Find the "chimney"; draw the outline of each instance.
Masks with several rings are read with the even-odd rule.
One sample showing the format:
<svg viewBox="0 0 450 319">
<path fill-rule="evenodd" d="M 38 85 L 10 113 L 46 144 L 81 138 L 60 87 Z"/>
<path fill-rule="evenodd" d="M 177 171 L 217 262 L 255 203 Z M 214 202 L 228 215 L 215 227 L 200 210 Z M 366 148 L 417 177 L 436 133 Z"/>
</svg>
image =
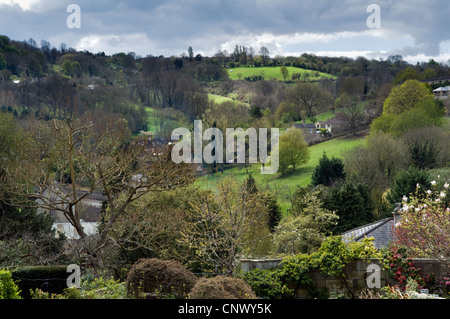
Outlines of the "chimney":
<svg viewBox="0 0 450 319">
<path fill-rule="evenodd" d="M 396 203 L 396 207 L 393 212 L 394 221 L 394 225 L 395 225 L 401 221 L 401 203 Z"/>
</svg>

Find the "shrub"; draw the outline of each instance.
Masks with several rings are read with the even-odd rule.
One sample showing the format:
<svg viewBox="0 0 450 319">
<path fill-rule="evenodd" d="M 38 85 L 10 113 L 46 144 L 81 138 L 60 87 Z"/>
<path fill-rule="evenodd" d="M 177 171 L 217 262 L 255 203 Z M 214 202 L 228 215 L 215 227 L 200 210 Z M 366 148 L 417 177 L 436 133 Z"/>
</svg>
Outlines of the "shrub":
<svg viewBox="0 0 450 319">
<path fill-rule="evenodd" d="M 118 280 L 114 280 L 114 278 L 106 278 L 100 277 L 95 279 L 91 281 L 82 281 L 82 297 L 89 299 L 122 299 L 126 298 L 127 294 L 125 283 L 121 282 Z"/>
<path fill-rule="evenodd" d="M 123 299 L 127 297 L 127 293 L 125 283 L 110 278 L 106 279 L 101 277 L 90 280 L 82 281 L 81 289 L 75 287 L 65 288 L 61 294 L 50 294 L 37 288 L 30 291 L 31 299 Z"/>
<path fill-rule="evenodd" d="M 189 294 L 189 299 L 255 299 L 257 298 L 255 293 L 249 285 L 241 278 L 222 276 L 217 276 L 210 278 L 202 278 L 198 281 Z"/>
<path fill-rule="evenodd" d="M 403 196 L 411 196 L 416 193 L 417 187 L 416 185 L 418 184 L 422 186 L 418 195 L 422 196 L 425 192 L 431 186 L 429 173 L 427 171 L 418 169 L 411 166 L 408 170 L 403 170 L 398 173 L 393 182 L 393 186 L 387 196 L 387 198 L 391 205 L 392 211 L 395 207 L 395 204 L 402 201 Z"/>
<path fill-rule="evenodd" d="M 282 279 L 282 269 L 272 269 L 266 270 L 258 269 L 254 269 L 246 273 L 245 273 L 243 278 L 246 283 L 249 284 L 252 289 L 259 298 L 268 299 L 285 299 L 290 297 L 293 293 L 285 284 Z"/>
<path fill-rule="evenodd" d="M 13 277 L 20 279 L 18 285 L 22 293 L 22 298 L 30 298 L 30 290 L 34 290 L 38 288 L 50 293 L 54 293 L 58 294 L 62 293 L 65 288 L 67 288 L 67 279 L 69 275 L 67 272 L 67 265 L 56 265 L 54 266 L 31 266 L 21 267 L 12 272 Z"/>
<path fill-rule="evenodd" d="M 320 160 L 313 173 L 312 178 L 312 185 L 315 186 L 321 184 L 325 186 L 330 186 L 338 181 L 344 180 L 345 176 L 344 165 L 341 159 L 335 158 L 329 159 L 324 151 L 323 157 Z"/>
<path fill-rule="evenodd" d="M 13 279 L 10 271 L 8 270 L 0 270 L 0 299 L 21 299 L 20 295 L 20 291 L 16 283 Z"/>
<path fill-rule="evenodd" d="M 194 286 L 198 279 L 195 275 L 180 263 L 176 261 L 168 260 L 163 260 L 155 258 L 141 258 L 130 269 L 126 282 L 126 286 L 129 293 L 134 297 L 138 297 L 144 294 L 152 294 L 159 293 L 163 296 L 168 296 L 172 294 L 176 298 L 184 298 Z"/>
<path fill-rule="evenodd" d="M 341 236 L 331 236 L 325 240 L 317 251 L 311 254 L 299 254 L 295 256 L 290 256 L 283 259 L 281 277 L 284 283 L 288 282 L 294 285 L 294 291 L 300 288 L 306 288 L 309 292 L 309 298 L 326 298 L 327 292 L 318 290 L 314 287 L 311 275 L 311 271 L 317 271 L 328 276 L 335 277 L 344 283 L 350 295 L 354 293 L 348 285 L 345 273 L 345 267 L 351 262 L 358 259 L 368 260 L 372 258 L 379 258 L 382 256 L 377 251 L 373 243 L 373 238 L 366 238 L 360 242 L 345 243 Z"/>
<path fill-rule="evenodd" d="M 418 258 L 432 258 L 445 260 L 450 258 L 450 252 L 448 248 L 450 244 L 450 207 L 446 205 L 445 200 L 448 195 L 449 182 L 446 182 L 442 189 L 436 188 L 437 182 L 431 180 L 432 189 L 428 189 L 423 196 L 416 195 L 409 198 L 405 196 L 403 199 L 403 206 L 401 209 L 401 219 L 395 226 L 396 243 L 406 248 L 408 256 Z M 418 194 L 421 187 L 419 184 L 417 194 Z"/>
<path fill-rule="evenodd" d="M 420 270 L 414 266 L 412 259 L 407 256 L 406 249 L 397 245 L 391 245 L 391 246 L 384 257 L 384 267 L 387 271 L 390 277 L 394 282 L 395 286 L 401 290 L 405 292 L 408 281 L 412 280 L 416 282 L 421 289 L 424 285 L 424 279 L 419 274 Z"/>
</svg>

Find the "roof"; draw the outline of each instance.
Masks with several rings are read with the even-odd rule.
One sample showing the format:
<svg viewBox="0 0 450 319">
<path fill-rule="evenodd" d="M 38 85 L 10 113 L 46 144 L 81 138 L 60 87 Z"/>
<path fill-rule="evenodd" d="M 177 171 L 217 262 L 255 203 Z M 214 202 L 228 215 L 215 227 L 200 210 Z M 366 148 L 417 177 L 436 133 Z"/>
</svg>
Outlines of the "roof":
<svg viewBox="0 0 450 319">
<path fill-rule="evenodd" d="M 296 123 L 292 125 L 294 126 L 292 127 L 299 128 L 314 128 L 315 130 L 316 126 L 316 125 L 312 123 Z"/>
<path fill-rule="evenodd" d="M 450 91 L 450 86 L 446 86 L 444 87 L 440 87 L 432 91 L 435 92 Z"/>
<path fill-rule="evenodd" d="M 377 249 L 383 247 L 387 247 L 393 239 L 394 218 L 392 217 L 374 222 L 348 231 L 342 234 L 341 235 L 345 241 L 359 241 L 365 238 L 365 237 L 369 238 L 374 237 L 374 244 Z"/>
</svg>

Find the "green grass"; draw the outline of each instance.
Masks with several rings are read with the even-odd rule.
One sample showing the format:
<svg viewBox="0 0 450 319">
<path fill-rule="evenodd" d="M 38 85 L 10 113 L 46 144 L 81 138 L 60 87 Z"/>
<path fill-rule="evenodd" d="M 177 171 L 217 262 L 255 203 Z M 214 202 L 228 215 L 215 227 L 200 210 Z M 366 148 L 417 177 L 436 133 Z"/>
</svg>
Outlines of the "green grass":
<svg viewBox="0 0 450 319">
<path fill-rule="evenodd" d="M 240 67 L 236 68 L 232 68 L 228 69 L 229 78 L 233 80 L 244 79 L 253 75 L 262 76 L 266 80 L 275 79 L 278 81 L 284 81 L 280 68 L 281 67 Z M 287 67 L 289 73 L 285 81 L 291 80 L 293 73 L 309 74 L 308 81 L 316 81 L 322 78 L 336 78 L 331 75 L 326 73 L 318 72 L 319 76 L 316 76 L 316 71 L 303 69 L 294 67 Z"/>
<path fill-rule="evenodd" d="M 327 121 L 327 119 L 331 119 L 335 117 L 336 115 L 336 113 L 334 113 L 331 111 L 328 112 L 316 115 L 315 117 L 317 121 Z M 306 121 L 304 122 L 308 123 L 312 123 L 312 121 L 309 118 L 304 120 Z M 302 123 L 302 121 L 298 121 L 294 123 Z"/>
<path fill-rule="evenodd" d="M 231 97 L 227 97 L 219 95 L 213 94 L 208 94 L 209 99 L 214 101 L 216 103 L 220 104 L 224 102 L 232 102 L 237 103 L 248 106 L 249 105 L 248 103 L 244 103 L 232 98 L 233 96 L 234 95 L 230 94 Z"/>
<path fill-rule="evenodd" d="M 264 175 L 260 173 L 260 164 L 251 165 L 248 169 L 248 173 L 244 168 L 234 168 L 226 170 L 224 173 L 218 173 L 201 177 L 197 180 L 197 184 L 208 189 L 215 189 L 215 186 L 227 177 L 233 178 L 238 183 L 243 183 L 250 173 L 255 179 L 259 189 L 265 190 L 266 189 L 276 194 L 279 203 L 284 213 L 290 206 L 290 198 L 297 186 L 306 186 L 310 184 L 313 171 L 325 151 L 329 158 L 336 157 L 340 159 L 345 152 L 365 143 L 365 138 L 336 138 L 310 147 L 310 159 L 308 163 L 302 166 L 292 173 L 287 173 L 284 177 L 280 174 L 268 175 Z"/>
<path fill-rule="evenodd" d="M 156 120 L 153 116 L 154 109 L 150 107 L 146 107 L 145 109 L 147 114 L 147 131 L 154 132 L 154 133 L 159 131 L 159 126 L 156 121 Z"/>
</svg>

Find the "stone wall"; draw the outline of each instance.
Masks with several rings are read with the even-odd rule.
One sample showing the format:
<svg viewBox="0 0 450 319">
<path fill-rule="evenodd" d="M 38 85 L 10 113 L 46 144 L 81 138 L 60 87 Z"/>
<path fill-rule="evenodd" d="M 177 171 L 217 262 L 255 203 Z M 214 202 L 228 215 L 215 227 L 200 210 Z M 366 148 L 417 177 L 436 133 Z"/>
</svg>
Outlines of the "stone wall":
<svg viewBox="0 0 450 319">
<path fill-rule="evenodd" d="M 330 296 L 337 296 L 341 295 L 350 298 L 356 298 L 360 295 L 361 291 L 367 288 L 367 278 L 373 273 L 368 271 L 369 265 L 374 264 L 379 265 L 381 270 L 380 277 L 380 287 L 385 286 L 388 279 L 386 271 L 385 271 L 377 258 L 369 261 L 358 260 L 348 264 L 344 270 L 346 278 L 346 282 L 338 278 L 334 278 L 323 274 L 318 271 L 312 271 L 310 274 L 313 280 L 314 287 L 317 289 L 325 289 L 329 292 Z M 413 259 L 414 266 L 422 270 L 420 272 L 423 278 L 429 274 L 433 274 L 437 278 L 442 279 L 448 275 L 450 261 L 442 261 L 431 259 Z M 281 259 L 269 259 L 267 260 L 241 260 L 241 268 L 244 273 L 256 268 L 261 269 L 271 269 L 279 266 Z M 296 298 L 302 299 L 308 297 L 309 291 L 305 289 L 296 289 Z M 291 284 L 289 288 L 295 288 Z"/>
</svg>

